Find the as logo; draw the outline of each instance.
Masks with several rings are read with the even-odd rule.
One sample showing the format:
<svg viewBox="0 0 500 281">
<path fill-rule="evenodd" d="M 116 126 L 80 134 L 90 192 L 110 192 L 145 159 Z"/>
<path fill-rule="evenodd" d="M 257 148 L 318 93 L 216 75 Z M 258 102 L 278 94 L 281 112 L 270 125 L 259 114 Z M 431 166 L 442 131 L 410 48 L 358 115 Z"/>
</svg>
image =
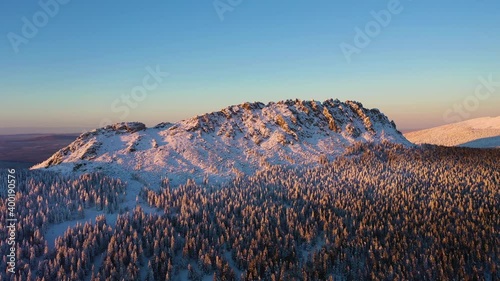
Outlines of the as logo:
<svg viewBox="0 0 500 281">
<path fill-rule="evenodd" d="M 224 14 L 227 12 L 231 12 L 244 1 L 242 0 L 215 0 L 213 3 L 214 8 L 218 16 L 221 21 L 224 21 Z"/>
</svg>

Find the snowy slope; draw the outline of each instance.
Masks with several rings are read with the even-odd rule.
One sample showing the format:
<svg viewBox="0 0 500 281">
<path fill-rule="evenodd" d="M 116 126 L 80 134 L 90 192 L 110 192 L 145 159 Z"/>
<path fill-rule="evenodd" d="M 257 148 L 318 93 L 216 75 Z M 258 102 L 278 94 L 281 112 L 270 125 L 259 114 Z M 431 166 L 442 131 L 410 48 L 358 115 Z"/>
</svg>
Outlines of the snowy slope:
<svg viewBox="0 0 500 281">
<path fill-rule="evenodd" d="M 76 172 L 101 171 L 107 174 L 122 178 L 132 176 L 135 180 L 156 186 L 162 178 L 168 178 L 172 184 L 185 183 L 188 178 L 199 182 L 206 181 L 219 182 L 238 175 L 249 174 L 275 164 L 316 164 L 325 159 L 330 159 L 342 153 L 345 148 L 357 142 L 380 142 L 385 141 L 411 145 L 396 128 L 395 124 L 376 109 L 365 109 L 360 103 L 351 101 L 342 102 L 330 99 L 324 102 L 312 101 L 290 100 L 274 103 L 247 103 L 228 107 L 220 111 L 202 115 L 176 123 L 162 123 L 152 128 L 147 128 L 141 123 L 122 123 L 91 131 L 82 135 L 67 147 L 59 151 L 47 160 L 33 167 L 35 169 L 45 168 L 61 172 Z"/>
<path fill-rule="evenodd" d="M 500 147 L 500 116 L 496 117 L 487 117 L 468 120 L 463 122 L 455 123 L 433 128 L 415 132 L 406 133 L 405 137 L 410 141 L 417 144 L 425 143 L 448 146 L 458 146 L 480 148 L 485 148 Z"/>
</svg>

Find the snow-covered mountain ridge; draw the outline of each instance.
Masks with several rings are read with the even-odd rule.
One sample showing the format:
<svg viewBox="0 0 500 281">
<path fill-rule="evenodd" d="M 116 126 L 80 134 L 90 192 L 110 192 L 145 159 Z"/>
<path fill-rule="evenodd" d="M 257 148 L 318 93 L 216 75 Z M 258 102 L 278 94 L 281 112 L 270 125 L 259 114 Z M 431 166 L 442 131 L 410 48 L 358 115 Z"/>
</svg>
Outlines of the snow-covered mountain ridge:
<svg viewBox="0 0 500 281">
<path fill-rule="evenodd" d="M 477 148 L 500 148 L 500 116 L 496 117 L 485 117 L 467 120 L 462 122 L 455 123 L 419 131 L 406 133 L 405 136 L 408 140 L 417 144 L 426 143 L 447 146 L 457 146 Z"/>
<path fill-rule="evenodd" d="M 68 146 L 62 149 L 45 161 L 33 167 L 33 169 L 45 168 L 61 172 L 81 173 L 85 172 L 100 171 L 113 176 L 128 175 L 146 184 L 158 182 L 163 178 L 168 178 L 173 184 L 184 183 L 189 179 L 197 181 L 221 181 L 238 175 L 249 174 L 273 165 L 317 164 L 329 160 L 342 153 L 348 147 L 358 142 L 385 142 L 400 143 L 406 146 L 412 146 L 397 129 L 395 124 L 377 109 L 365 109 L 360 102 L 349 101 L 343 102 L 331 99 L 323 102 L 313 101 L 291 100 L 265 104 L 257 102 L 237 105 L 175 123 L 162 123 L 152 128 L 147 128 L 144 124 L 135 122 L 115 124 L 84 133 Z"/>
</svg>

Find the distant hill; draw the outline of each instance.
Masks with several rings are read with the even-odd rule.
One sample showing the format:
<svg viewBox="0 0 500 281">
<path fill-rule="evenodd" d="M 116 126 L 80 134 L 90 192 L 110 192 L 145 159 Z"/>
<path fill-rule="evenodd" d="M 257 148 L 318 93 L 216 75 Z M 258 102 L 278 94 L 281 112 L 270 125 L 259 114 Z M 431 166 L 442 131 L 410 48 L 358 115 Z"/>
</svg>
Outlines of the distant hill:
<svg viewBox="0 0 500 281">
<path fill-rule="evenodd" d="M 424 130 L 403 134 L 410 141 L 416 144 L 420 144 L 424 143 L 447 146 L 456 146 L 476 148 L 500 148 L 500 116 L 496 117 L 488 117 L 473 119 L 461 122 L 446 125 Z"/>
</svg>

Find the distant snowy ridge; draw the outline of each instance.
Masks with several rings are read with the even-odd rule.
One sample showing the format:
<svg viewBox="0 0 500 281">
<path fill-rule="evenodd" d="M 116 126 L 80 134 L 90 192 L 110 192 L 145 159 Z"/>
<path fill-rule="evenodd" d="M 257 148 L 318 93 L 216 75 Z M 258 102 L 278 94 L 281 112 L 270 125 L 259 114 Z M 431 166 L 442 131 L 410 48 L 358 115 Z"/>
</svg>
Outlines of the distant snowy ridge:
<svg viewBox="0 0 500 281">
<path fill-rule="evenodd" d="M 488 117 L 473 119 L 461 122 L 446 125 L 424 130 L 414 132 L 406 133 L 405 136 L 409 141 L 418 144 L 424 143 L 447 146 L 457 146 L 477 148 L 500 148 L 500 116 L 496 117 Z"/>
<path fill-rule="evenodd" d="M 343 102 L 331 99 L 323 102 L 313 101 L 291 100 L 265 104 L 261 103 L 244 103 L 175 123 L 162 123 L 152 128 L 148 128 L 142 123 L 121 123 L 94 130 L 83 134 L 72 143 L 32 169 L 46 168 L 54 171 L 79 173 L 95 171 L 100 171 L 113 176 L 131 176 L 140 182 L 156 184 L 162 179 L 169 179 L 173 184 L 184 183 L 188 180 L 218 182 L 240 175 L 249 174 L 280 164 L 289 165 L 316 164 L 330 160 L 343 153 L 346 148 L 358 142 L 380 143 L 385 142 L 398 143 L 407 146 L 412 146 L 397 129 L 395 124 L 377 109 L 365 109 L 360 102 L 349 101 Z"/>
</svg>

